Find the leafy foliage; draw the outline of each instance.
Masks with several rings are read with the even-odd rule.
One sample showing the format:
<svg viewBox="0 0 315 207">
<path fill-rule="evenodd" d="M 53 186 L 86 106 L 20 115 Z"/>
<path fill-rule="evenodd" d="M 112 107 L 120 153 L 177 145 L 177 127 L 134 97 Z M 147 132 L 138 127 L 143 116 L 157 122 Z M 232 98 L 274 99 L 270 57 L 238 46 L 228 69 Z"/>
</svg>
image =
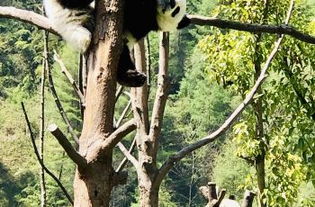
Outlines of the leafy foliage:
<svg viewBox="0 0 315 207">
<path fill-rule="evenodd" d="M 308 147 L 312 148 L 314 141 L 314 129 L 313 108 L 314 93 L 312 93 L 314 85 L 313 55 L 314 47 L 300 42 L 291 38 L 286 38 L 283 46 L 270 69 L 268 82 L 264 86 L 252 105 L 247 111 L 240 122 L 234 126 L 234 140 L 238 147 L 238 155 L 253 162 L 262 156 L 266 161 L 265 165 L 266 173 L 264 179 L 268 182 L 264 192 L 268 205 L 275 206 L 291 205 L 295 202 L 299 187 L 304 180 L 310 180 L 309 173 L 312 174 L 314 167 L 311 160 L 313 153 L 308 151 Z M 262 65 L 272 47 L 274 38 L 266 35 L 256 35 L 233 31 L 216 30 L 215 34 L 205 38 L 198 44 L 207 57 L 207 67 L 210 78 L 236 91 L 244 97 L 259 74 Z M 267 7 L 263 1 L 239 0 L 232 1 L 221 1 L 222 5 L 216 10 L 217 15 L 231 18 L 243 22 L 256 23 L 279 24 L 285 16 L 289 1 L 270 1 Z M 300 1 L 296 5 L 290 22 L 301 29 L 307 31 L 311 17 L 305 5 Z M 259 136 L 259 124 L 265 133 Z M 262 113 L 261 119 L 256 115 Z M 307 148 L 303 143 L 308 143 Z"/>
</svg>

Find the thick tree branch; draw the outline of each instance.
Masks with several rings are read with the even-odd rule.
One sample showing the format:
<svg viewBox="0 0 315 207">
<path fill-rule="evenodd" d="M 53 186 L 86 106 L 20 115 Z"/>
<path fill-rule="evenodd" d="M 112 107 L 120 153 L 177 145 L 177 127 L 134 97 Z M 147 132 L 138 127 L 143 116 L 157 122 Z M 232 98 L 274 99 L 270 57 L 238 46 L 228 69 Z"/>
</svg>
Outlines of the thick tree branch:
<svg viewBox="0 0 315 207">
<path fill-rule="evenodd" d="M 48 128 L 48 129 L 57 140 L 59 143 L 63 148 L 67 154 L 79 167 L 84 168 L 87 166 L 87 162 L 85 158 L 80 155 L 73 147 L 72 145 L 65 136 L 62 132 L 58 127 L 57 125 L 53 124 L 51 124 Z"/>
<path fill-rule="evenodd" d="M 154 140 L 155 144 L 154 145 L 154 150 L 155 154 L 156 154 L 158 146 L 158 138 L 160 134 L 162 126 L 164 111 L 168 96 L 168 88 L 169 84 L 168 75 L 168 71 L 169 49 L 169 33 L 163 32 L 160 37 L 161 39 L 160 43 L 159 60 L 159 64 L 158 83 L 155 100 L 153 107 L 151 122 L 150 131 L 149 135 L 151 140 Z"/>
<path fill-rule="evenodd" d="M 161 182 L 165 176 L 174 165 L 188 154 L 212 142 L 228 130 L 230 127 L 247 106 L 252 102 L 257 91 L 263 83 L 267 76 L 266 73 L 270 65 L 278 50 L 283 39 L 284 35 L 282 35 L 276 42 L 274 48 L 270 54 L 255 84 L 244 100 L 234 111 L 226 121 L 215 131 L 209 135 L 184 148 L 172 156 L 168 157 L 170 158 L 160 167 L 159 173 L 157 177 L 156 182 Z"/>
<path fill-rule="evenodd" d="M 132 119 L 125 123 L 113 132 L 109 137 L 105 139 L 101 145 L 100 151 L 101 150 L 102 151 L 106 149 L 110 149 L 116 146 L 121 140 L 124 137 L 136 129 L 136 124 L 134 119 Z"/>
<path fill-rule="evenodd" d="M 254 24 L 235 22 L 237 21 L 224 20 L 213 17 L 207 17 L 196 15 L 190 15 L 188 16 L 190 19 L 192 24 L 199 25 L 204 25 L 227 29 L 232 29 L 241 31 L 245 31 L 253 33 L 260 33 L 281 34 L 285 34 L 293 37 L 307 43 L 315 44 L 315 37 L 304 33 L 299 31 L 292 27 L 285 24 L 276 26 L 274 25 L 266 25 Z"/>
<path fill-rule="evenodd" d="M 134 119 L 132 119 L 125 123 L 113 132 L 109 137 L 105 138 L 105 140 L 97 140 L 95 143 L 94 147 L 91 147 L 90 149 L 92 156 L 90 156 L 94 159 L 97 159 L 109 150 L 113 149 L 122 139 L 122 138 L 126 136 L 130 133 L 136 129 L 136 123 Z M 102 137 L 104 136 L 99 136 Z"/>
<path fill-rule="evenodd" d="M 133 112 L 134 112 L 134 116 L 137 122 L 139 138 L 148 134 L 149 132 L 149 122 L 148 103 L 148 99 L 149 93 L 147 84 L 146 83 L 143 87 L 137 88 L 132 88 L 130 93 L 131 93 Z M 140 72 L 146 73 L 146 66 L 145 51 L 144 40 L 140 40 L 134 47 L 134 56 L 136 67 Z"/>
<path fill-rule="evenodd" d="M 45 171 L 48 175 L 52 177 L 61 189 L 66 197 L 67 197 L 68 201 L 73 205 L 73 201 L 71 197 L 59 179 L 46 167 L 42 159 L 41 158 L 36 145 L 35 140 L 34 134 L 33 134 L 31 126 L 26 110 L 23 101 L 21 104 L 24 116 L 30 133 L 30 136 L 32 144 L 34 151 L 35 154 L 38 161 L 41 166 Z"/>
<path fill-rule="evenodd" d="M 0 17 L 12 18 L 15 19 L 34 25 L 40 28 L 48 31 L 55 34 L 59 35 L 58 33 L 49 22 L 48 18 L 47 18 L 42 15 L 36 13 L 32 11 L 28 11 L 26 10 L 20 9 L 13 7 L 1 7 L 0 5 Z"/>
</svg>

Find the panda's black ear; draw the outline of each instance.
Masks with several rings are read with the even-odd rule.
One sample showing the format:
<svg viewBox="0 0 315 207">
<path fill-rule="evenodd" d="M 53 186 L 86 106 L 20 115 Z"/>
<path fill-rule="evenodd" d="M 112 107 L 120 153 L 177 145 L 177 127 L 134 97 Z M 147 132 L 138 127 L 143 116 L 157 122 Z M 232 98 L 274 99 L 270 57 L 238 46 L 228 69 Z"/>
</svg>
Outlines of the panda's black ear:
<svg viewBox="0 0 315 207">
<path fill-rule="evenodd" d="M 185 15 L 181 21 L 179 23 L 177 27 L 177 29 L 181 29 L 188 26 L 191 22 L 191 20 Z"/>
</svg>

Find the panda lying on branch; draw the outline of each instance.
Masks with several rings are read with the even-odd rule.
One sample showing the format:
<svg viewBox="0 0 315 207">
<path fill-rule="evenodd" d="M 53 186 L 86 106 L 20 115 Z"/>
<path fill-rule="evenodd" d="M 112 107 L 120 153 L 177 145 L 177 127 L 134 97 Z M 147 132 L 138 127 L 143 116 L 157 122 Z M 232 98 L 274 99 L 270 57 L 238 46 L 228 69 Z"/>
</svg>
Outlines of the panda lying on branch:
<svg viewBox="0 0 315 207">
<path fill-rule="evenodd" d="M 147 35 L 151 31 L 171 31 L 182 28 L 189 25 L 190 21 L 186 16 L 186 0 L 125 0 L 124 21 L 124 30 L 123 37 L 125 42 L 118 65 L 117 79 L 120 84 L 131 87 L 140 87 L 146 82 L 146 75 L 136 70 L 135 66 L 130 57 L 130 51 L 133 47 L 135 43 Z M 90 5 L 94 0 L 44 0 L 44 5 L 47 16 L 56 29 L 66 41 L 76 49 L 82 53 L 85 53 L 90 44 L 93 30 L 93 12 L 94 10 Z"/>
</svg>

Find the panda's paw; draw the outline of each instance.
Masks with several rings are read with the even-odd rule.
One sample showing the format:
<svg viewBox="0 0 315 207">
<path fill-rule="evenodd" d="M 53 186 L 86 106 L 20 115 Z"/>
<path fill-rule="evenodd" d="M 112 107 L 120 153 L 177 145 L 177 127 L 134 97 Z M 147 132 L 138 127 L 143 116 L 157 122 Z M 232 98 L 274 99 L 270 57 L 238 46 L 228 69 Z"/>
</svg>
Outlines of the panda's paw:
<svg viewBox="0 0 315 207">
<path fill-rule="evenodd" d="M 135 70 L 129 70 L 122 74 L 117 73 L 119 74 L 118 75 L 117 79 L 118 83 L 124 86 L 131 87 L 139 87 L 143 86 L 146 81 L 146 76 L 145 74 Z"/>
</svg>

